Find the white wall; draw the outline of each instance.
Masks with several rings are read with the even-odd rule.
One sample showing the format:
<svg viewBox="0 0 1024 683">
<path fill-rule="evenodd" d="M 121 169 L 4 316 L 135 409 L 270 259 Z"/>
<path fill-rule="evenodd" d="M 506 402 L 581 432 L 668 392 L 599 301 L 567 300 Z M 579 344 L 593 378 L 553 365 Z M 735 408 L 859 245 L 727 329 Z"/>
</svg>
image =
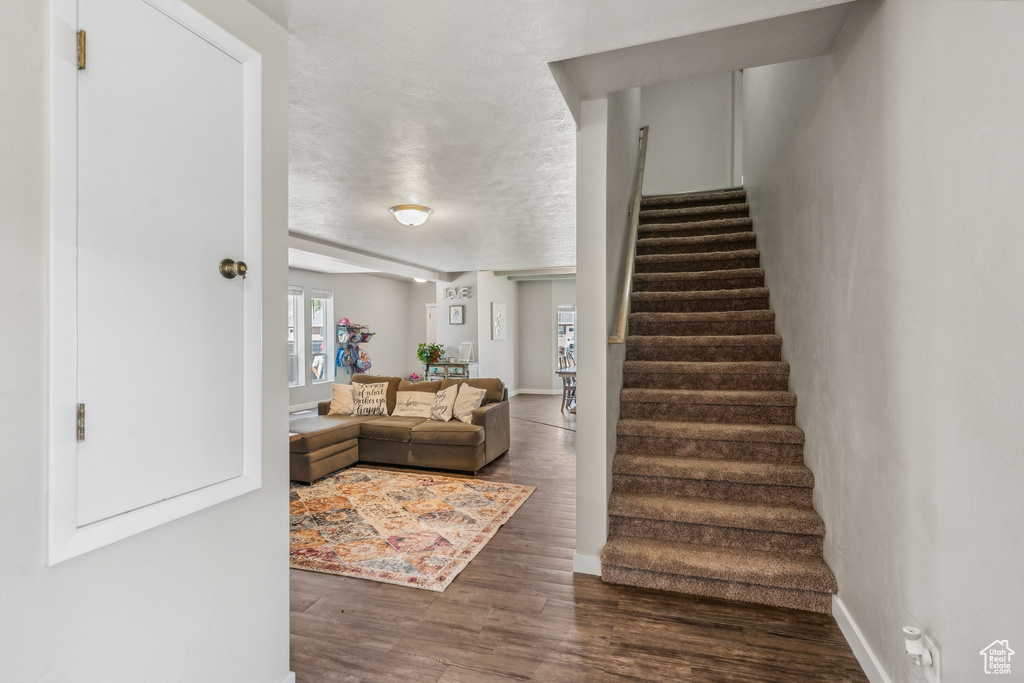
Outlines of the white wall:
<svg viewBox="0 0 1024 683">
<path fill-rule="evenodd" d="M 507 277 L 495 276 L 491 271 L 478 271 L 477 276 L 477 312 L 479 340 L 479 377 L 496 377 L 502 379 L 512 394 L 518 391 L 517 365 L 517 352 L 519 323 L 517 282 L 509 281 Z M 491 340 L 491 303 L 505 303 L 507 320 L 506 340 Z"/>
<path fill-rule="evenodd" d="M 405 377 L 414 372 L 421 373 L 422 367 L 416 357 L 417 344 L 424 340 L 425 331 L 424 290 L 432 297 L 433 284 L 419 284 L 366 274 L 327 274 L 289 268 L 289 284 L 303 287 L 305 326 L 303 342 L 307 360 L 304 366 L 305 382 L 303 386 L 289 388 L 290 406 L 294 409 L 331 398 L 331 382 L 312 384 L 308 330 L 310 293 L 312 288 L 332 291 L 334 296 L 334 325 L 342 318 L 348 318 L 352 323 L 365 325 L 375 334 L 369 342 L 359 346 L 369 356 L 372 364 L 370 374 Z M 352 375 L 337 367 L 335 382 L 346 384 L 351 382 Z M 418 311 L 414 309 L 413 303 L 418 304 Z M 329 362 L 335 362 L 333 355 Z"/>
<path fill-rule="evenodd" d="M 607 501 L 611 483 L 610 470 L 615 451 L 615 435 L 624 346 L 607 344 L 618 310 L 627 234 L 627 212 L 634 180 L 640 121 L 640 91 L 636 88 L 582 103 L 580 129 L 577 136 L 577 378 L 577 544 L 574 559 L 574 571 L 595 574 L 600 572 L 599 553 L 607 538 Z"/>
<path fill-rule="evenodd" d="M 48 3 L 31 0 L 7 0 L 0 4 L 0 87 L 5 105 L 0 110 L 0 183 L 5 198 L 0 205 L 0 357 L 0 538 L 0 681 L 240 680 L 278 683 L 288 673 L 287 458 L 287 417 L 285 325 L 287 185 L 287 33 L 243 0 L 194 0 L 190 3 L 263 54 L 264 227 L 264 448 L 262 489 L 50 568 L 46 567 L 46 350 L 48 222 Z"/>
<path fill-rule="evenodd" d="M 806 459 L 816 476 L 815 505 L 827 523 L 825 557 L 839 579 L 839 596 L 892 681 L 924 681 L 903 653 L 898 629 L 908 623 L 929 632 L 941 646 L 944 681 L 986 681 L 979 651 L 997 638 L 1024 652 L 1024 547 L 1018 542 L 1024 523 L 1024 437 L 1024 353 L 1024 274 L 1017 244 L 1021 225 L 1020 186 L 1024 176 L 1024 101 L 1018 72 L 1024 60 L 1024 2 L 918 2 L 858 2 L 830 56 L 745 71 L 745 174 L 758 240 L 799 405 L 797 422 L 806 432 Z M 1012 668 L 1024 670 L 1019 653 Z"/>
<path fill-rule="evenodd" d="M 426 303 L 436 303 L 436 288 L 434 282 L 410 283 L 409 288 L 408 305 L 406 314 L 409 322 L 409 339 L 411 350 L 411 356 L 414 369 L 410 371 L 420 373 L 422 366 L 415 357 L 416 349 L 419 343 L 426 341 Z"/>
<path fill-rule="evenodd" d="M 522 393 L 554 393 L 553 379 L 559 379 L 554 375 L 556 347 L 555 342 L 556 333 L 552 308 L 552 280 L 544 281 L 523 281 L 518 284 L 519 316 L 519 328 L 517 357 L 518 373 L 518 385 Z"/>
<path fill-rule="evenodd" d="M 723 188 L 733 186 L 732 172 L 734 161 L 732 113 L 733 109 L 733 76 L 730 71 L 675 82 L 641 87 L 641 125 L 650 125 L 643 193 L 652 195 Z"/>
<path fill-rule="evenodd" d="M 436 283 L 437 323 L 437 342 L 445 347 L 445 356 L 457 357 L 460 344 L 468 340 L 473 344 L 472 359 L 476 363 L 480 357 L 479 341 L 482 334 L 487 334 L 486 321 L 482 333 L 478 329 L 480 322 L 478 311 L 477 273 L 473 271 L 460 274 L 456 279 L 448 283 L 442 282 Z M 449 308 L 453 305 L 464 305 L 463 316 L 464 323 L 460 325 L 449 325 Z M 450 288 L 459 289 L 467 288 L 469 297 L 447 301 L 444 296 L 445 290 Z"/>
<path fill-rule="evenodd" d="M 642 93 L 640 87 L 608 94 L 607 158 L 606 181 L 606 243 L 605 268 L 608 275 L 605 291 L 605 316 L 606 378 L 605 382 L 606 404 L 606 468 L 605 487 L 606 501 L 612 489 L 612 463 L 616 450 L 616 433 L 619 414 L 619 399 L 622 386 L 622 369 L 625 358 L 625 344 L 607 344 L 607 339 L 615 330 L 619 313 L 623 279 L 626 269 L 631 206 L 636 178 L 636 170 L 642 107 Z"/>
<path fill-rule="evenodd" d="M 608 446 L 605 384 L 607 373 L 607 287 L 606 256 L 607 246 L 606 219 L 608 120 L 608 100 L 585 100 L 581 106 L 581 119 L 577 139 L 577 315 L 577 396 L 577 445 L 576 546 L 573 565 L 576 572 L 600 574 L 599 554 L 607 538 L 606 462 Z"/>
<path fill-rule="evenodd" d="M 520 393 L 557 394 L 562 393 L 562 381 L 555 373 L 557 366 L 557 305 L 574 305 L 576 301 L 576 279 L 560 279 L 562 280 L 524 281 L 518 283 L 519 317 L 518 351 L 518 385 Z"/>
</svg>

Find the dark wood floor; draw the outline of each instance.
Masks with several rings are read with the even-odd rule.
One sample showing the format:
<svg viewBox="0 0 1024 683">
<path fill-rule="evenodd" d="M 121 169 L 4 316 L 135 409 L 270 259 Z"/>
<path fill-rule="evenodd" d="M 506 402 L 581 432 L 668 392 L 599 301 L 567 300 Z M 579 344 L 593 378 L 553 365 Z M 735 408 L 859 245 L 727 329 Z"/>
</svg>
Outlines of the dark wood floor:
<svg viewBox="0 0 1024 683">
<path fill-rule="evenodd" d="M 537 486 L 533 495 L 443 593 L 291 569 L 291 665 L 299 683 L 401 681 L 424 682 L 553 681 L 656 681 L 765 683 L 867 681 L 832 618 L 820 615 L 604 584 L 597 577 L 572 574 L 575 527 L 575 416 L 559 413 L 560 396 L 519 396 L 512 398 L 512 445 L 510 453 L 480 471 L 479 478 Z"/>
</svg>

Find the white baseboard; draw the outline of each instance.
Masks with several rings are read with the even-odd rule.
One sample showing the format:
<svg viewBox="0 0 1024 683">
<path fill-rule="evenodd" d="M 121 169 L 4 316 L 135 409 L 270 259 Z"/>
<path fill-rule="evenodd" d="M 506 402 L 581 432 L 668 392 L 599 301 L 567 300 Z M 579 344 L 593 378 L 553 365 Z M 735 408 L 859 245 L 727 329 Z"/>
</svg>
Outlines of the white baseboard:
<svg viewBox="0 0 1024 683">
<path fill-rule="evenodd" d="M 517 394 L 545 395 L 560 395 L 563 391 L 560 389 L 521 389 L 517 390 Z"/>
<path fill-rule="evenodd" d="M 296 683 L 296 676 L 293 672 L 289 672 L 285 679 L 283 679 L 282 683 Z"/>
<path fill-rule="evenodd" d="M 573 569 L 574 573 L 586 574 L 600 576 L 601 572 L 601 564 L 599 556 L 582 555 L 574 552 L 573 561 Z"/>
<path fill-rule="evenodd" d="M 885 671 L 881 663 L 870 646 L 865 639 L 860 629 L 846 608 L 845 605 L 837 595 L 833 595 L 832 604 L 833 617 L 850 646 L 855 656 L 871 683 L 892 683 L 892 679 Z"/>
<path fill-rule="evenodd" d="M 318 400 L 317 401 L 304 403 L 289 407 L 289 412 L 294 412 L 318 407 Z"/>
</svg>

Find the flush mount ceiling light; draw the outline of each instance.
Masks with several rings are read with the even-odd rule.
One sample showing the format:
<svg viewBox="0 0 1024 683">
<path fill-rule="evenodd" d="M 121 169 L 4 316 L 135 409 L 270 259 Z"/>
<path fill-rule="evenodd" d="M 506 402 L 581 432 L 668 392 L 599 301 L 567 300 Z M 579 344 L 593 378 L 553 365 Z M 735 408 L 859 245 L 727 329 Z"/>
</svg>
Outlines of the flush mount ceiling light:
<svg viewBox="0 0 1024 683">
<path fill-rule="evenodd" d="M 432 212 L 432 209 L 420 205 L 404 204 L 390 207 L 389 210 L 400 223 L 413 227 L 421 225 L 424 223 Z"/>
</svg>

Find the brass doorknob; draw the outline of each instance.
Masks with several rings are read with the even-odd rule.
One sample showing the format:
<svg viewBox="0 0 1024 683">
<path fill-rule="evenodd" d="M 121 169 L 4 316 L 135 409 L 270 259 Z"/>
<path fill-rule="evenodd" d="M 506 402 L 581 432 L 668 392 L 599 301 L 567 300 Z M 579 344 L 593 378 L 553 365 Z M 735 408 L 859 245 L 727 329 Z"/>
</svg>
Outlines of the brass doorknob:
<svg viewBox="0 0 1024 683">
<path fill-rule="evenodd" d="M 239 275 L 244 279 L 247 272 L 247 266 L 245 262 L 241 261 L 236 261 L 225 258 L 219 264 L 219 271 L 224 278 L 232 279 Z"/>
</svg>

